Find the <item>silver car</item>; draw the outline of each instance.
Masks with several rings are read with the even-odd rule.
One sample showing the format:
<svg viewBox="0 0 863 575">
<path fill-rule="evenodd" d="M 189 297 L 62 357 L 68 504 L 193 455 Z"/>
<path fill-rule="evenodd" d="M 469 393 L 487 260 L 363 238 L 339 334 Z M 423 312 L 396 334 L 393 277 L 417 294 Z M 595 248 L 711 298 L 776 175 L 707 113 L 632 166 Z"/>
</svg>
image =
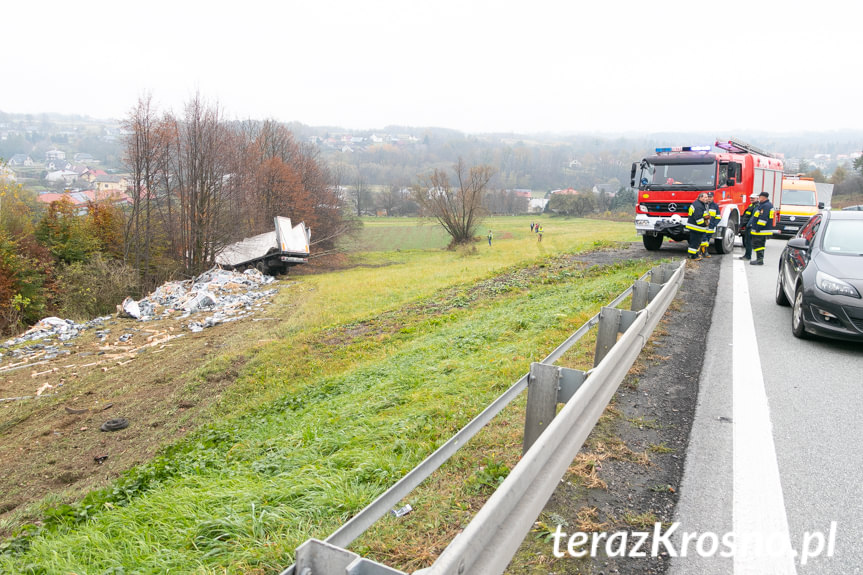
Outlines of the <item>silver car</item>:
<svg viewBox="0 0 863 575">
<path fill-rule="evenodd" d="M 785 306 L 792 305 L 792 333 L 799 338 L 814 334 L 831 338 L 863 341 L 863 239 L 863 211 L 822 211 L 811 219 L 786 245 L 780 257 L 775 296 L 776 303 Z"/>
</svg>

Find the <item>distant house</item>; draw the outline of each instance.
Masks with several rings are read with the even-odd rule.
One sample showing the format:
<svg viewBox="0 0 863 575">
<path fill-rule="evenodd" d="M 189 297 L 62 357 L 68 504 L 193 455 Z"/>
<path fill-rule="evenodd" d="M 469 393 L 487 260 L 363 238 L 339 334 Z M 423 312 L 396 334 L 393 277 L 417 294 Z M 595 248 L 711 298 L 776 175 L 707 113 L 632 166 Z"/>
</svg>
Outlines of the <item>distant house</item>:
<svg viewBox="0 0 863 575">
<path fill-rule="evenodd" d="M 568 188 L 566 189 L 561 189 L 553 190 L 549 193 L 552 195 L 556 194 L 569 195 L 578 195 L 579 193 L 578 191 L 572 188 Z"/>
<path fill-rule="evenodd" d="M 96 177 L 94 181 L 96 191 L 101 193 L 116 192 L 124 193 L 129 184 L 128 180 L 124 176 L 110 175 Z"/>
<path fill-rule="evenodd" d="M 8 160 L 7 165 L 12 166 L 33 166 L 33 161 L 28 155 L 24 154 L 15 154 Z"/>
<path fill-rule="evenodd" d="M 541 213 L 544 211 L 547 204 L 549 200 L 542 198 L 530 198 L 528 205 L 528 213 Z"/>
<path fill-rule="evenodd" d="M 61 169 L 59 170 L 49 171 L 45 177 L 46 181 L 53 183 L 63 181 L 65 185 L 69 185 L 77 181 L 78 177 L 77 172 L 71 170 Z"/>
<path fill-rule="evenodd" d="M 96 190 L 86 190 L 82 191 L 55 193 L 43 193 L 39 194 L 38 199 L 41 203 L 49 204 L 56 201 L 67 200 L 79 208 L 82 213 L 86 212 L 88 204 L 91 202 L 110 200 L 116 203 L 123 203 L 132 204 L 131 198 L 123 192 L 100 192 Z"/>
<path fill-rule="evenodd" d="M 593 193 L 597 194 L 606 193 L 610 197 L 614 197 L 619 189 L 619 186 L 615 184 L 597 184 L 592 189 Z"/>
<path fill-rule="evenodd" d="M 52 160 L 47 160 L 45 166 L 46 170 L 50 172 L 53 171 L 68 170 L 72 168 L 72 164 L 64 159 L 50 159 Z"/>
<path fill-rule="evenodd" d="M 85 172 L 80 175 L 80 179 L 89 182 L 93 182 L 98 178 L 107 176 L 106 171 L 89 168 Z"/>
<path fill-rule="evenodd" d="M 91 163 L 95 160 L 92 155 L 87 153 L 77 153 L 73 156 L 73 160 L 77 163 Z"/>
<path fill-rule="evenodd" d="M 65 152 L 57 149 L 53 149 L 46 152 L 46 162 L 57 160 L 65 160 L 66 156 Z"/>
</svg>

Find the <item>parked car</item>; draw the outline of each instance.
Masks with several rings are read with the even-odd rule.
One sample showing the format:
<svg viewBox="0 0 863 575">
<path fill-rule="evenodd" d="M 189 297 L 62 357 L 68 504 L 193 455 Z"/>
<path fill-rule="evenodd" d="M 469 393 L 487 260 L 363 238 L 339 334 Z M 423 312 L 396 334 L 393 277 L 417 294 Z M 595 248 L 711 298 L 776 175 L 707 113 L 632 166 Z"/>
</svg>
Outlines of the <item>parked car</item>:
<svg viewBox="0 0 863 575">
<path fill-rule="evenodd" d="M 799 338 L 814 334 L 831 338 L 863 341 L 863 230 L 863 211 L 822 211 L 811 219 L 785 246 L 780 258 L 775 297 L 776 304 L 785 306 L 792 305 L 792 333 Z"/>
<path fill-rule="evenodd" d="M 863 205 L 853 205 L 842 208 L 842 210 L 847 211 L 863 211 Z"/>
</svg>

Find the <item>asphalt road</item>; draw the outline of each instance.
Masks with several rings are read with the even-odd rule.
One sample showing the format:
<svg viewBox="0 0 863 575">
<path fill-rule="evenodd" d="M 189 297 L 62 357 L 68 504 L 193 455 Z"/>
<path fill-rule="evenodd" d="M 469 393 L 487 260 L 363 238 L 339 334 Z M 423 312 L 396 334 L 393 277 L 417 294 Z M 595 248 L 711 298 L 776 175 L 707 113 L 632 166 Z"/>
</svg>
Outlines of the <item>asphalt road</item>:
<svg viewBox="0 0 863 575">
<path fill-rule="evenodd" d="M 676 552 L 682 552 L 682 532 L 692 533 L 687 556 L 673 559 L 669 574 L 753 573 L 840 574 L 863 573 L 863 478 L 860 473 L 863 454 L 863 348 L 862 344 L 822 340 L 798 340 L 790 332 L 791 309 L 774 304 L 778 257 L 785 241 L 768 240 L 765 266 L 758 267 L 724 256 L 699 390 L 699 398 L 689 446 L 677 513 Z M 735 548 L 730 554 L 721 537 L 734 532 Z M 769 542 L 752 539 L 753 533 L 771 533 Z"/>
</svg>

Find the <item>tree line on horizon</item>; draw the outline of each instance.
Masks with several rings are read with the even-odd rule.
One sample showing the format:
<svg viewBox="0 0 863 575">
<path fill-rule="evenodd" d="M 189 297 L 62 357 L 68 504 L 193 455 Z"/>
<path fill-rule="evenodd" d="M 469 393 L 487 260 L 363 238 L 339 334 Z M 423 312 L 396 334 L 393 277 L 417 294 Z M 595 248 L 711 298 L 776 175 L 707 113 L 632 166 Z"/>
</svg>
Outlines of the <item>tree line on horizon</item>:
<svg viewBox="0 0 863 575">
<path fill-rule="evenodd" d="M 154 109 L 149 97 L 141 98 L 123 121 L 122 168 L 131 175 L 130 205 L 121 207 L 106 201 L 92 203 L 84 213 L 67 201 L 45 207 L 36 200 L 36 192 L 0 179 L 0 334 L 9 334 L 52 313 L 78 319 L 109 313 L 125 295 L 139 295 L 169 279 L 193 277 L 210 266 L 221 246 L 272 229 L 273 216 L 286 216 L 312 229 L 313 251 L 319 254 L 334 250 L 338 238 L 358 225 L 352 214 L 429 215 L 436 218 L 457 243 L 470 241 L 481 215 L 527 213 L 527 199 L 515 190 L 542 181 L 549 170 L 584 180 L 580 194 L 553 194 L 547 209 L 559 215 L 580 216 L 609 211 L 628 211 L 634 203 L 634 193 L 621 183 L 616 195 L 585 193 L 597 181 L 617 183 L 628 176 L 628 162 L 635 150 L 633 141 L 614 150 L 584 140 L 578 162 L 572 160 L 573 149 L 565 146 L 542 147 L 520 142 L 504 145 L 445 132 L 427 136 L 416 149 L 379 148 L 352 155 L 326 153 L 292 131 L 291 126 L 273 121 L 227 121 L 219 109 L 194 96 L 179 115 Z M 816 180 L 834 182 L 834 206 L 863 202 L 863 160 L 858 158 L 850 171 L 838 166 L 829 177 L 803 166 Z M 444 198 L 456 207 L 469 196 L 469 209 L 452 210 L 457 221 L 442 220 L 432 204 Z M 379 178 L 390 178 L 388 185 L 381 185 Z"/>
</svg>

